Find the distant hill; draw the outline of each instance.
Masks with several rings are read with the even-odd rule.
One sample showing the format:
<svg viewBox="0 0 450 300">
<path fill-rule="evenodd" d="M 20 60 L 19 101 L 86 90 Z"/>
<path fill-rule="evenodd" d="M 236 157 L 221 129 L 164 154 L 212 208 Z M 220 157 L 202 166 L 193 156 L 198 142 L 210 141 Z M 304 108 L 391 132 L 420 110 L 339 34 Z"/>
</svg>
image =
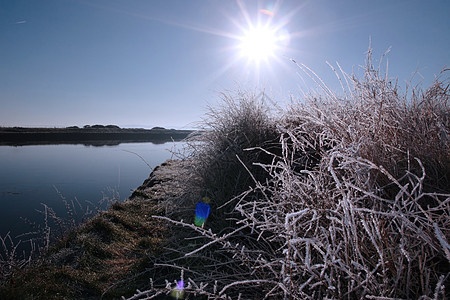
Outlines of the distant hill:
<svg viewBox="0 0 450 300">
<path fill-rule="evenodd" d="M 118 144 L 122 142 L 148 142 L 163 143 L 169 141 L 179 141 L 185 138 L 194 131 L 190 130 L 184 130 L 166 129 L 162 127 L 155 127 L 151 129 L 135 128 L 121 128 L 115 125 L 86 125 L 82 128 L 76 126 L 72 126 L 64 128 L 37 128 L 15 127 L 0 127 L 0 145 L 21 145 L 44 144 L 79 143 L 98 145 L 105 145 Z"/>
</svg>

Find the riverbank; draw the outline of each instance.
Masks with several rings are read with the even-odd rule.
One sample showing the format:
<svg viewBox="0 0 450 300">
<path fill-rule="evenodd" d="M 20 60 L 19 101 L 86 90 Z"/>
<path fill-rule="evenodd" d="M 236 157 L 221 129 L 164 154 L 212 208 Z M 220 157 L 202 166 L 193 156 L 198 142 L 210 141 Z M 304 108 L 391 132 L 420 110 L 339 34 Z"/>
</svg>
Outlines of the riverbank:
<svg viewBox="0 0 450 300">
<path fill-rule="evenodd" d="M 192 134 L 193 130 L 183 130 L 167 129 L 160 127 L 155 127 L 151 129 L 135 128 L 123 128 L 113 125 L 95 125 L 91 126 L 87 125 L 81 128 L 75 126 L 64 128 L 36 128 L 14 127 L 0 127 L 0 145 L 16 146 L 27 145 L 54 144 L 85 144 L 97 146 L 108 145 L 116 145 L 123 142 L 147 142 L 162 143 L 174 140 L 179 141 Z"/>
<path fill-rule="evenodd" d="M 47 252 L 23 270 L 15 270 L 3 284 L 0 289 L 1 299 L 97 299 L 101 297 L 108 299 L 131 295 L 138 289 L 146 286 L 149 279 L 159 275 L 151 268 L 158 256 L 163 252 L 170 230 L 166 223 L 151 217 L 155 215 L 164 216 L 169 203 L 182 194 L 180 176 L 186 169 L 187 162 L 178 160 L 169 160 L 154 170 L 146 181 L 124 202 L 114 204 L 106 211 L 101 213 L 70 232 L 49 248 Z"/>
<path fill-rule="evenodd" d="M 363 78 L 350 77 L 354 85 L 345 98 L 339 99 L 330 91 L 323 95 L 312 95 L 280 112 L 262 99 L 251 94 L 223 95 L 223 105 L 209 110 L 203 133 L 190 142 L 189 161 L 167 173 L 167 179 L 150 178 L 126 203 L 112 205 L 110 209 L 91 220 L 53 246 L 41 260 L 29 269 L 15 273 L 5 290 L 15 297 L 42 299 L 57 298 L 115 298 L 132 295 L 129 299 L 156 299 L 160 295 L 215 299 L 446 299 L 450 274 L 450 163 L 449 80 L 437 81 L 426 90 L 404 96 L 385 75 L 368 63 Z M 193 224 L 193 215 L 199 206 L 198 213 L 210 213 L 206 222 L 200 227 Z M 167 165 L 153 171 L 161 172 Z M 140 288 L 133 294 L 131 289 Z"/>
</svg>

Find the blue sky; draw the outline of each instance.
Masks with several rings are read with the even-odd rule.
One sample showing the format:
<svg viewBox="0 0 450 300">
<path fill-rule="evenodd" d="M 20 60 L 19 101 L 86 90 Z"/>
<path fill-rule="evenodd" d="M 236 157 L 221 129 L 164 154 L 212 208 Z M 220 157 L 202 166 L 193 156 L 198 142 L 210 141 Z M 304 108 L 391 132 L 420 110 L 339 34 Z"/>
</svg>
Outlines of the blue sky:
<svg viewBox="0 0 450 300">
<path fill-rule="evenodd" d="M 193 127 L 205 114 L 207 104 L 214 104 L 218 100 L 220 92 L 242 89 L 257 92 L 263 90 L 275 101 L 282 105 L 292 98 L 300 98 L 303 91 L 316 88 L 309 82 L 304 83 L 298 74 L 299 69 L 288 57 L 311 68 L 333 88 L 339 87 L 336 77 L 326 63 L 339 64 L 350 74 L 364 64 L 370 39 L 376 60 L 391 46 L 388 57 L 390 78 L 398 78 L 402 86 L 417 71 L 413 81 L 426 87 L 445 66 L 450 66 L 450 0 L 385 0 L 373 1 L 365 0 L 287 0 L 283 1 L 187 0 L 0 0 L 0 126 L 64 126 L 92 124 L 115 124 L 126 127 L 146 127 L 159 126 L 179 128 Z M 271 56 L 261 62 L 242 55 L 241 42 L 250 25 L 257 28 L 258 24 L 267 24 L 282 37 Z"/>
</svg>

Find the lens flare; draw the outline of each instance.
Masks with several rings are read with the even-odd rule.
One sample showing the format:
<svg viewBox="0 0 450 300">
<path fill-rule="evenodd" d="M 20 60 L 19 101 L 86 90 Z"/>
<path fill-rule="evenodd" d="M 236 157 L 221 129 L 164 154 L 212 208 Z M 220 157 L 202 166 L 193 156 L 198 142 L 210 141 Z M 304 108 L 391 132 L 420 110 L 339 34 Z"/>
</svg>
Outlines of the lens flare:
<svg viewBox="0 0 450 300">
<path fill-rule="evenodd" d="M 171 296 L 176 299 L 183 299 L 184 295 L 184 282 L 185 281 L 182 280 L 178 281 L 175 288 L 171 290 Z"/>
<path fill-rule="evenodd" d="M 272 17 L 273 15 L 274 17 L 274 12 L 270 10 L 266 9 L 261 9 L 260 11 L 261 13 Z"/>
<path fill-rule="evenodd" d="M 210 205 L 207 203 L 211 200 L 207 197 L 204 197 L 201 201 L 197 203 L 195 210 L 195 215 L 194 224 L 199 227 L 201 227 L 206 221 L 210 213 Z"/>
</svg>

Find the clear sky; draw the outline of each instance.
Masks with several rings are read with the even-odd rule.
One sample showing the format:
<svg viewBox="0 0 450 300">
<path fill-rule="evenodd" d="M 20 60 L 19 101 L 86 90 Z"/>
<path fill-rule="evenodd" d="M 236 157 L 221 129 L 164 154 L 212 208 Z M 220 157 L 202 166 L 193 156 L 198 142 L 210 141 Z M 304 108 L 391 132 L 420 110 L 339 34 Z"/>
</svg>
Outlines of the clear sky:
<svg viewBox="0 0 450 300">
<path fill-rule="evenodd" d="M 311 68 L 333 88 L 339 86 L 336 77 L 326 63 L 339 63 L 348 74 L 364 64 L 370 39 L 376 60 L 389 48 L 389 76 L 404 84 L 417 71 L 414 83 L 422 81 L 425 88 L 445 66 L 450 66 L 450 0 L 287 0 L 283 1 L 185 0 L 0 0 L 0 126 L 64 126 L 92 124 L 114 124 L 125 127 L 152 127 L 183 128 L 195 126 L 205 113 L 207 104 L 215 104 L 221 92 L 240 89 L 256 92 L 264 90 L 271 99 L 281 104 L 298 97 L 311 86 L 298 75 L 299 69 L 288 57 Z"/>
</svg>

